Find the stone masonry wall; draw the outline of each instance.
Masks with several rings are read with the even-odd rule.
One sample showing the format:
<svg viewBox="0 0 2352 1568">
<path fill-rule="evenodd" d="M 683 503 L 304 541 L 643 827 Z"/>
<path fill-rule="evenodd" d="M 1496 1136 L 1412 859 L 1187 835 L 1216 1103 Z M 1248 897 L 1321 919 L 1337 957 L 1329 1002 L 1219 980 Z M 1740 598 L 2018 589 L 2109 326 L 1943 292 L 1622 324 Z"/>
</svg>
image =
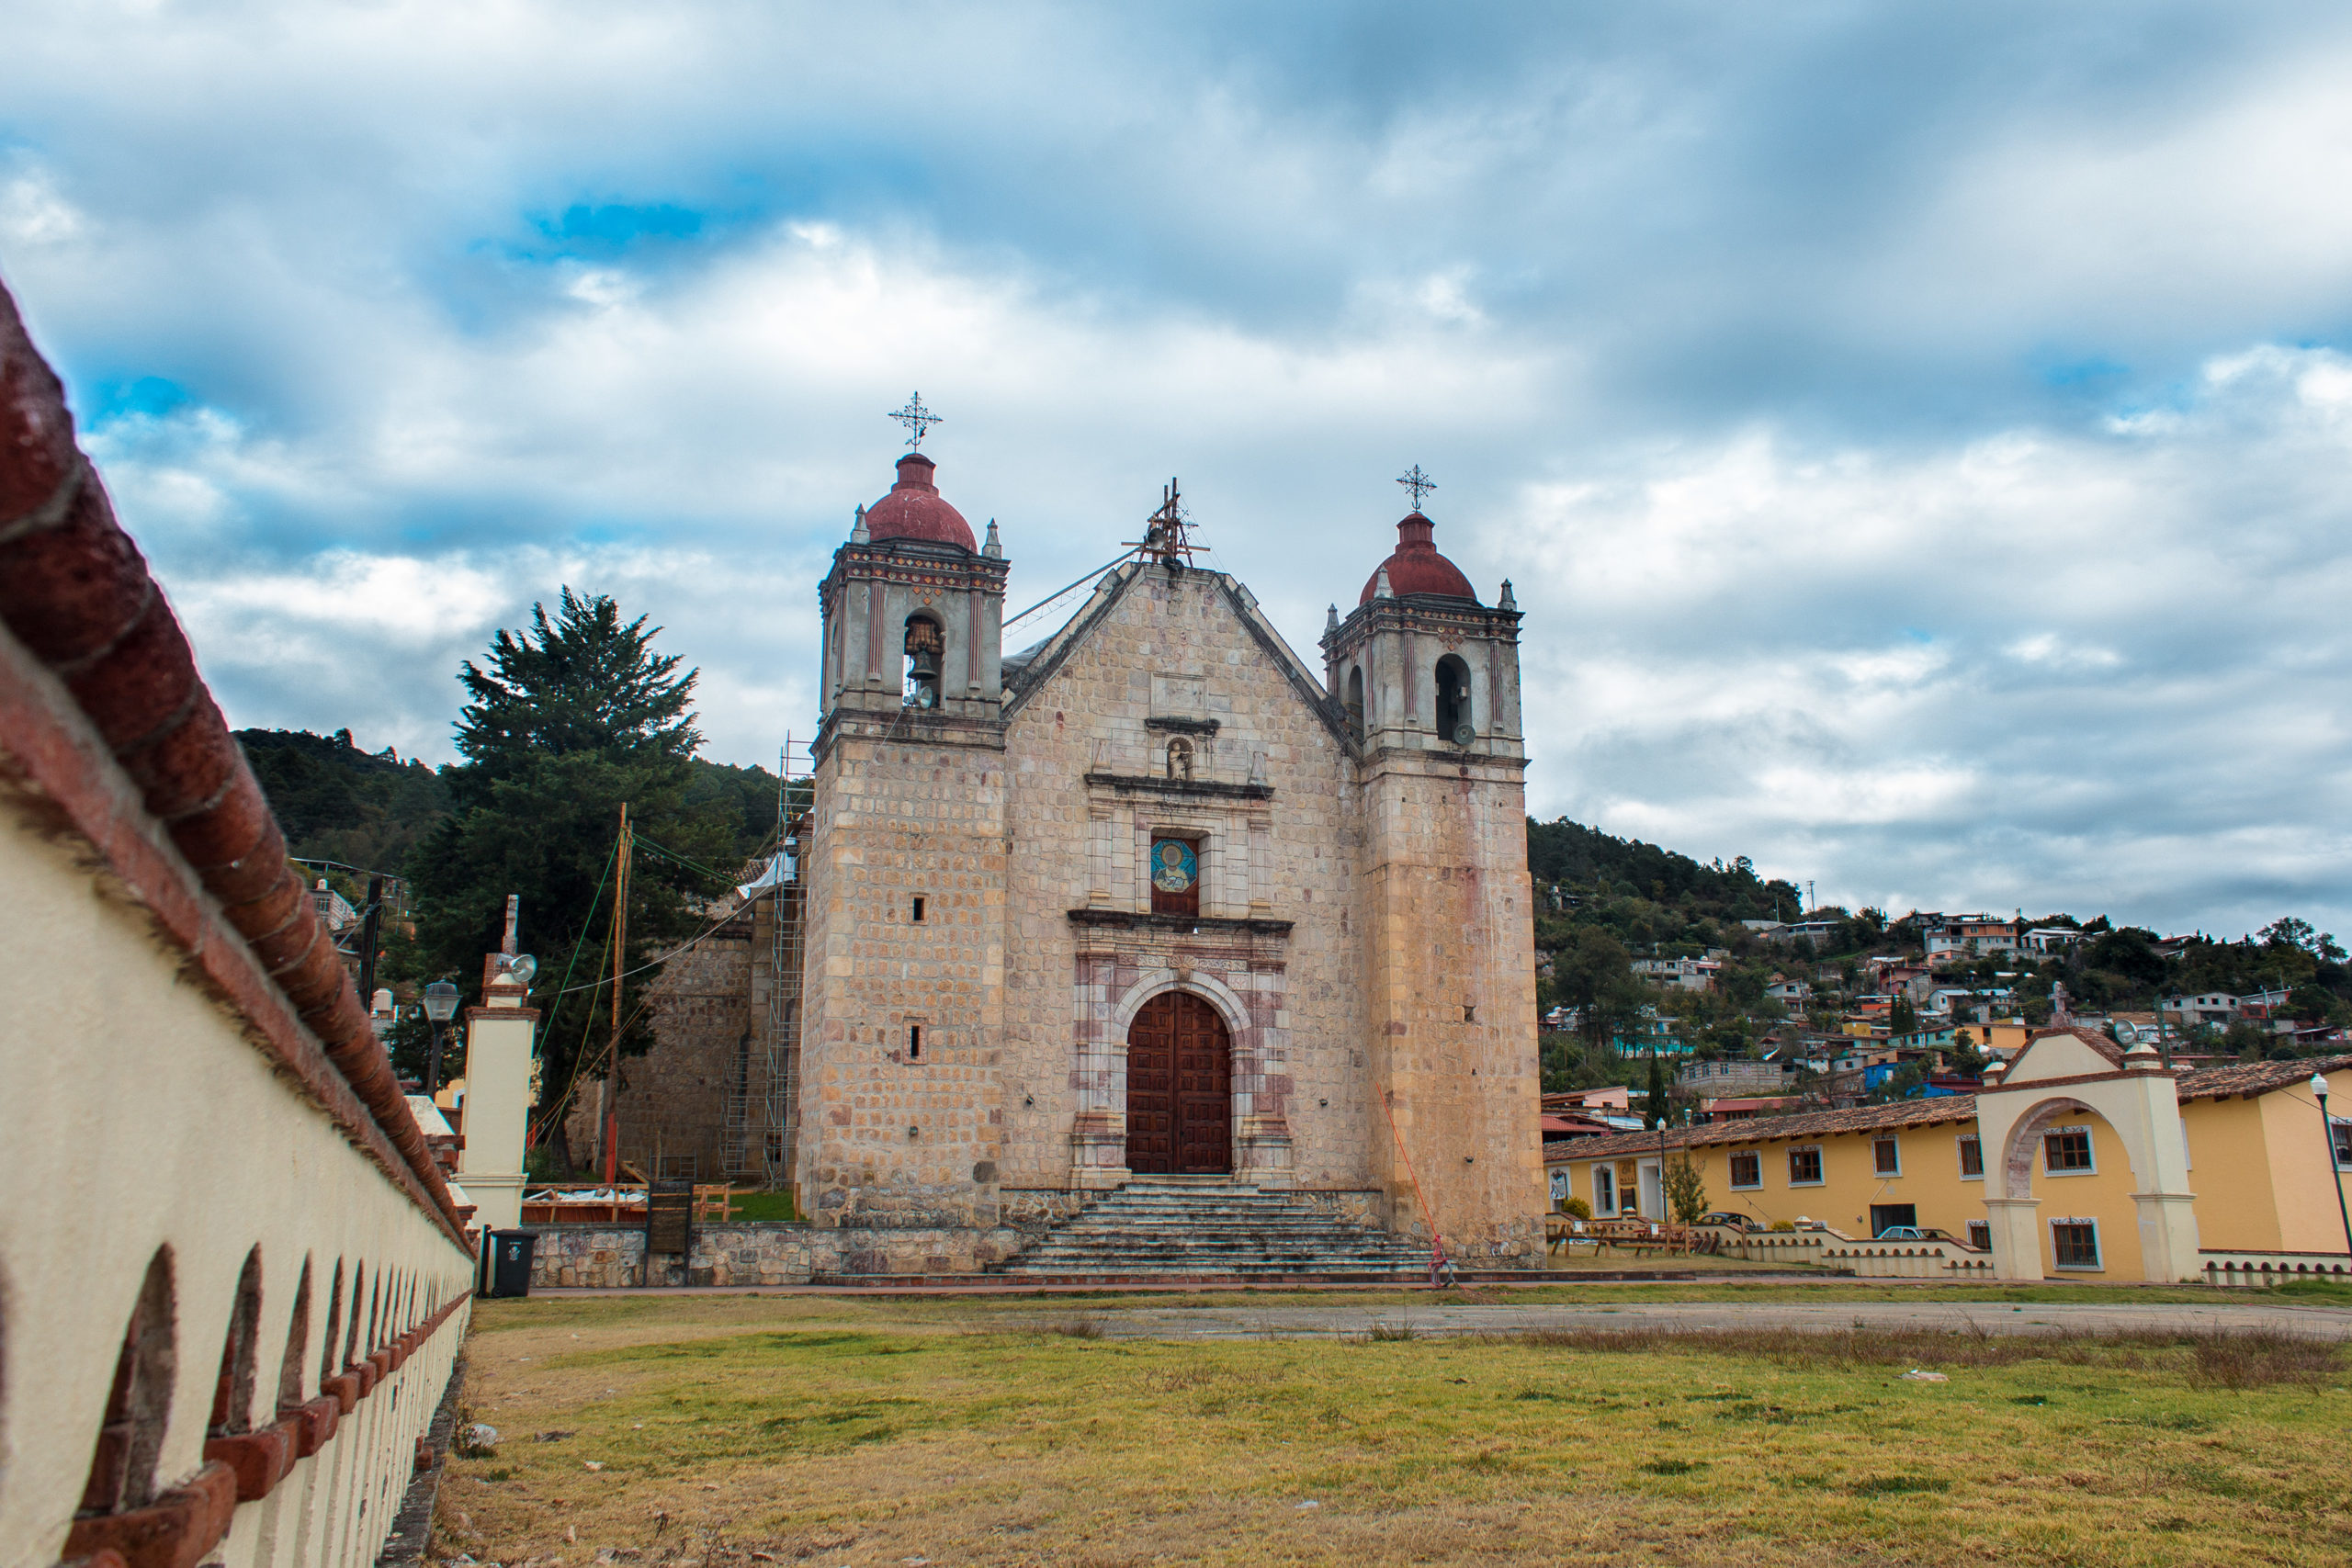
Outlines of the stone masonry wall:
<svg viewBox="0 0 2352 1568">
<path fill-rule="evenodd" d="M 1392 1168 L 1390 1190 L 1408 1230 L 1424 1234 L 1423 1198 L 1455 1255 L 1478 1261 L 1541 1260 L 1544 1191 L 1540 1143 L 1531 887 L 1526 867 L 1523 794 L 1514 766 L 1494 761 L 1453 764 L 1430 754 L 1384 750 L 1367 764 L 1374 840 L 1368 881 L 1375 1021 L 1367 1042 L 1394 1096 L 1396 1135 L 1411 1160 L 1411 1171 Z"/>
<path fill-rule="evenodd" d="M 818 763 L 810 848 L 805 863 L 809 897 L 797 1182 L 800 1203 L 820 1226 L 993 1227 L 1002 1109 L 996 1040 L 1003 1000 L 1002 910 L 1006 856 L 1003 764 L 996 727 L 910 712 L 885 720 L 838 709 Z"/>
<path fill-rule="evenodd" d="M 651 1177 L 715 1182 L 727 1179 L 724 1134 L 728 1090 L 744 1066 L 744 1038 L 755 1028 L 752 1007 L 752 922 L 739 917 L 692 947 L 667 959 L 650 991 L 649 1013 L 655 1043 L 643 1057 L 624 1057 L 619 1111 L 621 1156 Z M 594 1086 L 583 1086 L 567 1122 L 572 1149 L 583 1159 L 596 1147 L 596 1096 Z"/>
<path fill-rule="evenodd" d="M 976 1273 L 1018 1251 L 1027 1234 L 1012 1228 L 828 1228 L 789 1224 L 741 1224 L 696 1226 L 688 1258 L 659 1257 L 662 1278 L 645 1280 L 643 1227 L 552 1226 L 537 1228 L 532 1282 L 534 1288 L 627 1288 L 649 1285 L 727 1287 L 792 1285 L 835 1280 Z"/>
<path fill-rule="evenodd" d="M 1244 1175 L 1311 1186 L 1364 1187 L 1374 1176 L 1367 1149 L 1378 1114 L 1369 1097 L 1354 881 L 1362 834 L 1344 747 L 1259 637 L 1275 636 L 1239 589 L 1216 573 L 1130 566 L 1072 622 L 1083 634 L 1008 718 L 1007 818 L 1013 842 L 1005 917 L 1004 1180 L 1029 1188 L 1117 1179 L 1124 1163 L 1125 1021 L 1151 989 L 1181 986 L 1209 997 L 1234 1032 L 1237 1164 Z M 1109 916 L 1148 913 L 1148 843 L 1156 828 L 1199 834 L 1203 916 L 1261 928 L 1186 930 L 1072 922 L 1074 908 Z M 1179 739 L 1190 746 L 1196 792 L 1151 787 L 1168 777 L 1167 746 Z"/>
</svg>

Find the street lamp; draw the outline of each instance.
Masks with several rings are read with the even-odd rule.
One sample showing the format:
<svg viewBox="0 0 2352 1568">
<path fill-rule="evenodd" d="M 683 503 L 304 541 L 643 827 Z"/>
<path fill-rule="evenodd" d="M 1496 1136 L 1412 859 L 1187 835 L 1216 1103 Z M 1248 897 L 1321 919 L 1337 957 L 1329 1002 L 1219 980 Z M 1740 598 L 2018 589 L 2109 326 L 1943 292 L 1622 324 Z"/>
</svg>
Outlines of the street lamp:
<svg viewBox="0 0 2352 1568">
<path fill-rule="evenodd" d="M 2339 1214 L 2346 1235 L 2347 1255 L 2352 1255 L 2352 1210 L 2347 1210 L 2342 1178 L 2338 1175 L 2333 1123 L 2327 1115 L 2328 1083 L 2324 1075 L 2314 1073 L 2309 1084 L 2318 1101 L 2322 1117 L 2326 1159 L 2324 1168 L 2335 1187 L 2339 1205 Z"/>
<path fill-rule="evenodd" d="M 428 1100 L 435 1095 L 439 1086 L 444 1026 L 454 1017 L 460 999 L 460 992 L 457 987 L 446 981 L 435 981 L 423 988 L 423 1005 L 433 1028 L 429 1055 L 425 1090 Z"/>
</svg>

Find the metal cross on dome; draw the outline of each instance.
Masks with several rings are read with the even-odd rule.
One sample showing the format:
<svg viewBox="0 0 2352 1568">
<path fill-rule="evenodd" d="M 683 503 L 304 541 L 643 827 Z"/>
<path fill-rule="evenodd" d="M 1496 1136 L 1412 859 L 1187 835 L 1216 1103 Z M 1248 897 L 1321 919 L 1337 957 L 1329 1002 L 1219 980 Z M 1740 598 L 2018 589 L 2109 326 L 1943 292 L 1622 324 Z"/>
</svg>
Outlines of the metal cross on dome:
<svg viewBox="0 0 2352 1568">
<path fill-rule="evenodd" d="M 1415 511 L 1419 512 L 1421 508 L 1425 493 L 1437 488 L 1434 481 L 1428 478 L 1416 463 L 1406 475 L 1395 480 L 1411 493 Z"/>
<path fill-rule="evenodd" d="M 918 391 L 911 396 L 907 407 L 892 412 L 889 416 L 906 425 L 911 433 L 906 444 L 911 449 L 919 451 L 921 442 L 930 426 L 944 422 L 943 418 L 922 405 Z"/>
</svg>

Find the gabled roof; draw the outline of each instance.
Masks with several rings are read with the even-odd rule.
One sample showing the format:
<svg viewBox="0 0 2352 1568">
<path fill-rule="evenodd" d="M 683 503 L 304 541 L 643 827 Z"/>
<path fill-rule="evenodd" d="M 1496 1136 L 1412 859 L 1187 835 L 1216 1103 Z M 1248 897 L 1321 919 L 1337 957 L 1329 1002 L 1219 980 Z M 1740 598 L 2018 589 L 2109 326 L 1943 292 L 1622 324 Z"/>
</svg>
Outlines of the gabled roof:
<svg viewBox="0 0 2352 1568">
<path fill-rule="evenodd" d="M 1102 622 L 1146 571 L 1167 569 L 1140 561 L 1130 561 L 1105 573 L 1090 598 L 1068 622 L 1046 640 L 1002 662 L 1007 698 L 1001 711 L 1009 719 L 1040 691 L 1093 629 Z M 1201 573 L 1198 569 L 1182 569 L 1194 574 L 1211 576 L 1236 617 L 1345 750 L 1353 755 L 1357 750 L 1340 704 L 1331 698 L 1261 611 L 1253 595 L 1228 573 Z"/>
<path fill-rule="evenodd" d="M 2026 1043 L 2010 1060 L 2007 1071 L 2003 1079 L 2003 1086 L 2022 1085 L 2035 1081 L 2032 1077 L 2020 1076 L 2020 1070 L 2028 1062 L 2037 1047 L 2046 1041 L 2062 1040 L 2086 1046 L 2110 1069 L 2120 1071 L 2124 1066 L 2125 1049 L 2100 1032 L 2082 1025 L 2030 1031 Z"/>
</svg>

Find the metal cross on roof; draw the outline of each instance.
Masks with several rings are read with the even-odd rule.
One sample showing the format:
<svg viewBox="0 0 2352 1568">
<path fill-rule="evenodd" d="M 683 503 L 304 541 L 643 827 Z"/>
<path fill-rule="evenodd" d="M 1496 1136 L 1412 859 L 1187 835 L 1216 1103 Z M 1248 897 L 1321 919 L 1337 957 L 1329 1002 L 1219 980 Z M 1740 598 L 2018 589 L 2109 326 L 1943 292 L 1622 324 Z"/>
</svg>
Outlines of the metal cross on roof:
<svg viewBox="0 0 2352 1568">
<path fill-rule="evenodd" d="M 1394 481 L 1403 486 L 1412 494 L 1415 512 L 1420 511 L 1425 494 L 1437 487 L 1434 481 L 1429 479 L 1416 463 L 1406 475 Z"/>
<path fill-rule="evenodd" d="M 921 442 L 930 426 L 944 422 L 943 418 L 923 406 L 919 392 L 913 394 L 906 407 L 888 415 L 906 425 L 911 433 L 906 444 L 910 448 L 919 451 Z"/>
</svg>

